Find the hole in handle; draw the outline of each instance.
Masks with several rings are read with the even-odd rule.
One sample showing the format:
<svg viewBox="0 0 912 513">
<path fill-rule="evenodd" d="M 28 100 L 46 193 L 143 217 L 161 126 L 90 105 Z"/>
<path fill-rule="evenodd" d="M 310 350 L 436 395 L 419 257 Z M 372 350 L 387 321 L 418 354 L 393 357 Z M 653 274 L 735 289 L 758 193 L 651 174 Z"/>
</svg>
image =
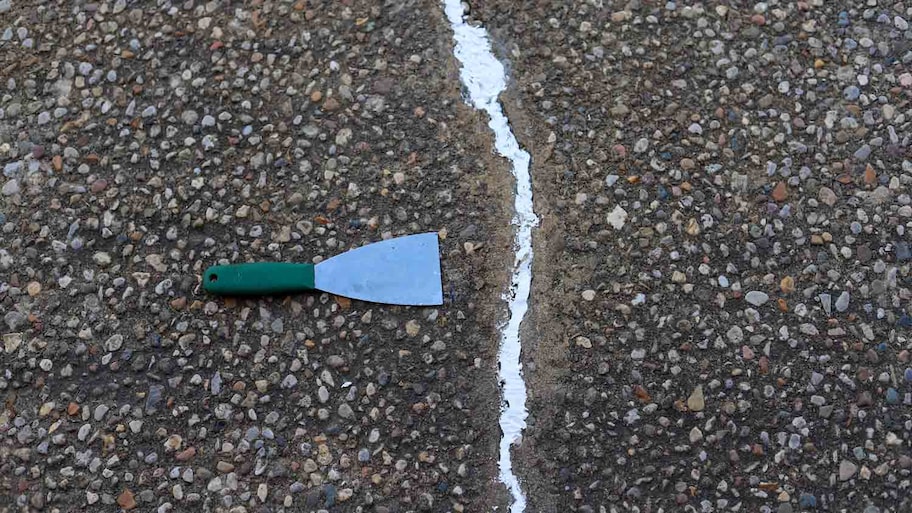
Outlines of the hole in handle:
<svg viewBox="0 0 912 513">
<path fill-rule="evenodd" d="M 218 281 L 218 277 L 216 274 L 212 274 L 209 276 L 209 280 L 212 282 Z"/>
</svg>

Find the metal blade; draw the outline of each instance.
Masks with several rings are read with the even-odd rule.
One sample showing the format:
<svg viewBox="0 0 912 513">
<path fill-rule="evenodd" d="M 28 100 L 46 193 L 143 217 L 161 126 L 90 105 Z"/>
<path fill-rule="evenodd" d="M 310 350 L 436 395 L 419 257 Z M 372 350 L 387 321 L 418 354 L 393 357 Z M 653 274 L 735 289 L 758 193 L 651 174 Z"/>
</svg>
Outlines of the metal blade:
<svg viewBox="0 0 912 513">
<path fill-rule="evenodd" d="M 379 303 L 421 306 L 442 304 L 442 295 L 438 240 L 437 233 L 426 233 L 395 238 L 371 244 L 354 249 L 321 262 L 315 267 L 315 287 L 320 290 L 344 297 Z"/>
</svg>

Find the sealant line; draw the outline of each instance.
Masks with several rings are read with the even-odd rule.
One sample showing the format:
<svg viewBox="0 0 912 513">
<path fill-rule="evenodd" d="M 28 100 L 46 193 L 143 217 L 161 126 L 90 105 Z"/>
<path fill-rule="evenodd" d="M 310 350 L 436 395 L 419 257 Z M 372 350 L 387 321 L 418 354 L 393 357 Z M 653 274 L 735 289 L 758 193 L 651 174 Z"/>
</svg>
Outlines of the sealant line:
<svg viewBox="0 0 912 513">
<path fill-rule="evenodd" d="M 539 221 L 533 209 L 530 169 L 530 155 L 520 147 L 499 101 L 499 94 L 505 90 L 507 81 L 504 67 L 493 54 L 487 34 L 483 27 L 471 26 L 465 22 L 461 0 L 444 0 L 445 12 L 453 28 L 455 43 L 454 54 L 461 64 L 460 77 L 467 93 L 467 102 L 490 116 L 488 125 L 495 135 L 495 151 L 512 162 L 512 173 L 515 179 L 514 214 L 512 221 L 515 231 L 514 247 L 515 255 L 510 287 L 503 297 L 508 304 L 509 319 L 502 328 L 499 355 L 499 375 L 503 398 L 501 408 L 500 425 L 502 433 L 499 450 L 499 477 L 509 490 L 513 499 L 510 509 L 511 513 L 521 513 L 525 510 L 526 498 L 513 471 L 510 448 L 521 439 L 527 416 L 526 403 L 527 393 L 522 374 L 520 332 L 520 325 L 527 311 L 532 278 L 531 267 L 533 255 L 532 244 L 532 231 Z"/>
</svg>

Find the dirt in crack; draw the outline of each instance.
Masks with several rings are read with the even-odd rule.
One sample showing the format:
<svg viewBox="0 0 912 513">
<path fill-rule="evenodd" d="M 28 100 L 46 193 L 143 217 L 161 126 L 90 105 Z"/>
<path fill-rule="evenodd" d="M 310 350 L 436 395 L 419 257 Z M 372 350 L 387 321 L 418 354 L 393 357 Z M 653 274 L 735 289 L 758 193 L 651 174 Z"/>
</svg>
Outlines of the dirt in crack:
<svg viewBox="0 0 912 513">
<path fill-rule="evenodd" d="M 513 224 L 515 228 L 515 257 L 510 287 L 505 296 L 509 309 L 509 319 L 503 327 L 499 357 L 499 377 L 502 384 L 503 402 L 500 423 L 502 434 L 499 458 L 500 480 L 507 486 L 513 498 L 511 513 L 523 512 L 527 500 L 512 469 L 511 448 L 521 437 L 527 415 L 526 404 L 526 387 L 522 375 L 520 333 L 520 326 L 527 311 L 531 285 L 532 247 L 532 230 L 539 223 L 533 209 L 529 154 L 521 148 L 511 129 L 498 98 L 506 87 L 506 74 L 503 66 L 492 53 L 489 40 L 484 28 L 469 26 L 463 19 L 463 9 L 459 0 L 445 0 L 445 11 L 453 27 L 455 43 L 454 54 L 461 64 L 460 77 L 467 91 L 467 101 L 477 109 L 486 112 L 490 118 L 489 125 L 495 136 L 495 150 L 511 161 L 515 184 Z"/>
</svg>

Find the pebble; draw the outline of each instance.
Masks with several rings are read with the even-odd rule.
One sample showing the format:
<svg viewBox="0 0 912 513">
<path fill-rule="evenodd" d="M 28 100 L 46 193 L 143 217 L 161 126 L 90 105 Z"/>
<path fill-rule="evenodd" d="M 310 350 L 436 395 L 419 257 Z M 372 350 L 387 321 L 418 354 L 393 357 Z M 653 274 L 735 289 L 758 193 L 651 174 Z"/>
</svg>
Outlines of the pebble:
<svg viewBox="0 0 912 513">
<path fill-rule="evenodd" d="M 123 345 L 124 337 L 119 334 L 115 334 L 108 338 L 105 343 L 105 350 L 111 352 L 119 350 Z"/>
<path fill-rule="evenodd" d="M 117 503 L 122 509 L 127 510 L 131 510 L 137 507 L 137 503 L 135 500 L 134 495 L 129 489 L 125 489 L 117 498 Z"/>
<path fill-rule="evenodd" d="M 835 303 L 836 310 L 839 312 L 844 312 L 848 309 L 850 301 L 850 295 L 848 291 L 843 291 L 838 297 Z"/>
<path fill-rule="evenodd" d="M 901 261 L 900 262 L 912 259 L 912 249 L 910 249 L 910 245 L 904 241 L 901 241 L 896 243 L 895 250 L 895 254 L 897 261 Z"/>
<path fill-rule="evenodd" d="M 705 403 L 703 391 L 703 386 L 697 386 L 690 395 L 687 400 L 687 405 L 688 409 L 695 412 L 699 412 L 705 410 Z"/>
<path fill-rule="evenodd" d="M 745 296 L 745 300 L 752 305 L 757 306 L 761 306 L 765 304 L 769 300 L 769 296 L 765 293 L 760 291 L 749 291 Z"/>
<path fill-rule="evenodd" d="M 774 200 L 778 202 L 784 202 L 788 197 L 788 188 L 785 182 L 779 181 L 775 186 L 772 191 L 771 195 Z"/>
<path fill-rule="evenodd" d="M 628 213 L 621 207 L 617 205 L 608 216 L 606 221 L 616 230 L 621 230 L 625 226 Z"/>
<path fill-rule="evenodd" d="M 821 187 L 818 195 L 818 199 L 825 204 L 831 207 L 834 206 L 837 200 L 837 197 L 833 190 L 827 187 Z"/>
<path fill-rule="evenodd" d="M 824 293 L 818 296 L 823 309 L 826 314 L 829 315 L 832 313 L 832 295 Z"/>
<path fill-rule="evenodd" d="M 18 179 L 11 179 L 6 181 L 2 187 L 2 191 L 0 191 L 5 196 L 13 196 L 19 194 L 21 190 Z"/>
<path fill-rule="evenodd" d="M 338 409 L 338 415 L 344 419 L 354 419 L 354 413 L 351 407 L 346 403 L 342 403 Z"/>
<path fill-rule="evenodd" d="M 850 461 L 846 460 L 842 460 L 839 465 L 838 476 L 840 481 L 846 481 L 850 479 L 855 475 L 858 470 L 857 465 Z"/>
</svg>

